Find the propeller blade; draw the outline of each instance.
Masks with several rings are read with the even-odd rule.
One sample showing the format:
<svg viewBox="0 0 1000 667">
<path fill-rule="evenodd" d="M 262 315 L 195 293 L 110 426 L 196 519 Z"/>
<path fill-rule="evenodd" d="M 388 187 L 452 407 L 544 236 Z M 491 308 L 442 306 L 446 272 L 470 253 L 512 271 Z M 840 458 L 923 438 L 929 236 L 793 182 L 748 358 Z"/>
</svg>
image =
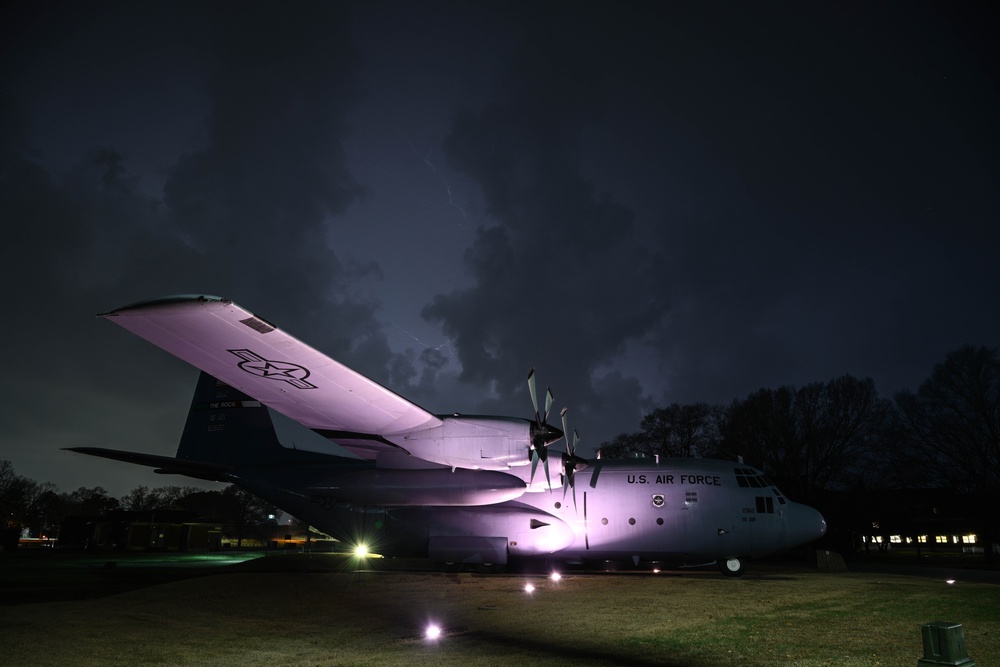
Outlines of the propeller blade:
<svg viewBox="0 0 1000 667">
<path fill-rule="evenodd" d="M 568 435 L 569 432 L 568 427 L 568 423 L 567 416 L 568 408 L 564 407 L 560 413 L 562 424 L 564 436 L 566 437 L 567 453 L 571 455 L 570 446 Z"/>
<path fill-rule="evenodd" d="M 531 469 L 528 486 L 531 486 L 536 471 L 539 458 L 537 450 L 532 450 L 531 455 Z"/>
<path fill-rule="evenodd" d="M 597 459 L 597 461 L 594 465 L 594 471 L 590 481 L 590 485 L 592 488 L 596 488 L 598 477 L 603 465 L 602 459 Z"/>
<path fill-rule="evenodd" d="M 551 481 L 547 459 L 548 449 L 544 446 L 538 446 L 531 450 L 531 471 L 528 485 L 531 486 L 539 462 L 541 462 L 545 475 L 548 489 L 552 491 Z"/>
<path fill-rule="evenodd" d="M 566 455 L 561 456 L 565 479 L 563 501 L 565 501 L 568 485 L 572 490 L 574 510 L 577 509 L 575 486 L 575 473 L 589 464 L 586 461 L 576 456 L 575 452 L 580 440 L 578 433 L 574 428 L 572 444 L 569 437 L 568 420 L 568 408 L 564 407 L 560 413 L 566 445 Z"/>
<path fill-rule="evenodd" d="M 534 375 L 534 370 L 533 368 L 529 370 L 528 379 L 528 383 L 529 391 L 535 415 L 536 422 L 540 422 L 537 398 Z"/>
<path fill-rule="evenodd" d="M 532 485 L 539 461 L 543 463 L 548 490 L 552 492 L 551 479 L 547 458 L 547 446 L 567 436 L 567 452 L 571 458 L 565 460 L 560 454 L 560 460 L 563 464 L 567 460 L 575 461 L 566 432 L 567 426 L 566 413 L 566 407 L 560 412 L 563 423 L 563 430 L 548 425 L 547 421 L 551 411 L 554 399 L 551 389 L 547 387 L 545 399 L 544 414 L 539 412 L 538 400 L 536 388 L 534 369 L 529 370 L 527 379 L 529 391 L 535 413 L 535 422 L 531 424 L 529 449 L 531 453 L 531 469 L 528 485 Z"/>
<path fill-rule="evenodd" d="M 577 505 L 575 485 L 575 469 L 572 465 L 565 468 L 566 482 L 564 485 L 563 500 L 565 502 L 568 486 L 572 491 L 572 495 L 574 511 L 578 509 Z"/>
<path fill-rule="evenodd" d="M 569 479 L 572 490 L 572 496 L 573 500 L 574 512 L 578 511 L 577 510 L 577 504 L 575 486 L 574 475 L 575 477 L 575 472 L 571 475 Z"/>
</svg>

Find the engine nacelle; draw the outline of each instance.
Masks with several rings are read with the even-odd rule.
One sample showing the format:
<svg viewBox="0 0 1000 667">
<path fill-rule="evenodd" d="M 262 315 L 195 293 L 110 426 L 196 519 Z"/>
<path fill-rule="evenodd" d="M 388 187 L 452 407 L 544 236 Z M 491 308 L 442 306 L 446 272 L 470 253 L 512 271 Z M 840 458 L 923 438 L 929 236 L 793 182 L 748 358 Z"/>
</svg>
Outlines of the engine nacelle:
<svg viewBox="0 0 1000 667">
<path fill-rule="evenodd" d="M 527 486 L 526 491 L 530 493 L 546 492 L 563 487 L 565 480 L 565 468 L 562 453 L 557 450 L 549 451 L 546 461 L 539 461 L 532 477 L 530 466 L 510 472 L 523 480 Z M 546 468 L 548 473 L 546 476 Z"/>
<path fill-rule="evenodd" d="M 310 487 L 314 491 L 321 491 L 341 501 L 367 505 L 396 506 L 475 506 L 495 504 L 518 498 L 524 493 L 526 486 L 524 481 L 515 476 L 497 471 L 439 468 L 417 469 L 391 469 L 375 468 L 352 472 L 334 477 L 323 483 Z"/>
<path fill-rule="evenodd" d="M 437 427 L 394 436 L 393 440 L 414 456 L 429 461 L 451 467 L 484 470 L 504 470 L 530 464 L 531 420 L 505 417 L 471 417 L 455 415 L 442 418 L 443 424 Z"/>
</svg>

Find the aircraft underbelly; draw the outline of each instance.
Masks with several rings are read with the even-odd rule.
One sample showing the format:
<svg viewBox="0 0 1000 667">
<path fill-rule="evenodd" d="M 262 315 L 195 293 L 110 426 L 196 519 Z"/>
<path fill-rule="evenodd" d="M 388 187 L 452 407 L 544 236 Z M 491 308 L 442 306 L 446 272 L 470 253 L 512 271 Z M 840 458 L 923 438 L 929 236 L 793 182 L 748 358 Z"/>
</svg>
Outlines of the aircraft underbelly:
<svg viewBox="0 0 1000 667">
<path fill-rule="evenodd" d="M 508 552 L 514 556 L 541 556 L 562 551 L 573 543 L 574 531 L 560 519 L 536 508 L 516 502 L 509 502 L 499 505 L 470 508 L 447 507 L 401 508 L 391 511 L 395 519 L 424 527 L 428 532 L 431 539 L 442 537 L 470 537 L 505 538 Z"/>
</svg>

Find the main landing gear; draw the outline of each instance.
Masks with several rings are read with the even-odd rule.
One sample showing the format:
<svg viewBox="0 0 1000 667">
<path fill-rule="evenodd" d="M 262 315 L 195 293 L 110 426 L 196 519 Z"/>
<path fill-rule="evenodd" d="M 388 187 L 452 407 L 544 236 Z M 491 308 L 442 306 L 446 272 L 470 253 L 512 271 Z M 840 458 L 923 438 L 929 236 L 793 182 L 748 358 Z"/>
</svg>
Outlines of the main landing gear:
<svg viewBox="0 0 1000 667">
<path fill-rule="evenodd" d="M 737 577 L 743 574 L 745 565 L 743 559 L 733 557 L 716 561 L 720 570 L 725 576 L 732 577 Z"/>
</svg>

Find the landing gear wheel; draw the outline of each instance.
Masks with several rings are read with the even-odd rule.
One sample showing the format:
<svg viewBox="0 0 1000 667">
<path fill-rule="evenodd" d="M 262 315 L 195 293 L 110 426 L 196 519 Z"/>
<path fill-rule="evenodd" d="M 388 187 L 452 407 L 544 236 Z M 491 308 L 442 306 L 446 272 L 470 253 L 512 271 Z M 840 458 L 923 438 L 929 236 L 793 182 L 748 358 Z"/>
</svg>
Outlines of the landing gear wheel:
<svg viewBox="0 0 1000 667">
<path fill-rule="evenodd" d="M 744 571 L 744 560 L 733 557 L 732 558 L 724 559 L 717 561 L 720 570 L 725 576 L 732 577 L 737 577 L 742 575 Z"/>
</svg>

